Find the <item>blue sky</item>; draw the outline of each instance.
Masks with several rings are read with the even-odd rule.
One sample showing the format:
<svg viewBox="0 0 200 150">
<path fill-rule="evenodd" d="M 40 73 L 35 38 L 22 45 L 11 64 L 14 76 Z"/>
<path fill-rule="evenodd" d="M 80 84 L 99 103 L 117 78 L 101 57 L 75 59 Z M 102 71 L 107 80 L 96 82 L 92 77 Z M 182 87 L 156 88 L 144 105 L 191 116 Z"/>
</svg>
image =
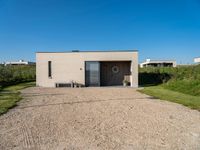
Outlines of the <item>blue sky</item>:
<svg viewBox="0 0 200 150">
<path fill-rule="evenodd" d="M 64 51 L 76 49 L 83 50 L 115 50 L 138 49 L 140 62 L 147 58 L 156 59 L 176 59 L 178 63 L 192 63 L 195 56 L 200 56 L 200 0 L 0 0 L 0 61 L 24 59 L 35 61 L 35 51 Z"/>
</svg>

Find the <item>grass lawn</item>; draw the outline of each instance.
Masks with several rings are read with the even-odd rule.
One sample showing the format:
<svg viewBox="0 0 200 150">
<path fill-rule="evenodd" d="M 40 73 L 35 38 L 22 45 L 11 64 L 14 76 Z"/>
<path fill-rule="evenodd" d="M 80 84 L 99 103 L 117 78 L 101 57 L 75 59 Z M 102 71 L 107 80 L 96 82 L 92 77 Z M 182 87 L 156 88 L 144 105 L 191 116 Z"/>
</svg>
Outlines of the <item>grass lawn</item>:
<svg viewBox="0 0 200 150">
<path fill-rule="evenodd" d="M 139 91 L 146 94 L 162 100 L 165 100 L 181 104 L 185 106 L 189 107 L 193 109 L 196 109 L 200 111 L 200 96 L 194 96 L 181 93 L 166 89 L 164 87 L 160 86 L 154 86 L 150 87 L 145 87 L 144 89 L 140 90 Z"/>
<path fill-rule="evenodd" d="M 22 97 L 20 95 L 20 90 L 24 89 L 25 88 L 35 86 L 35 82 L 25 82 L 27 83 L 22 83 L 6 87 L 1 89 L 0 92 L 0 115 L 8 111 L 8 109 L 12 108 L 12 107 L 16 106 L 16 103 L 20 100 L 21 100 Z"/>
</svg>

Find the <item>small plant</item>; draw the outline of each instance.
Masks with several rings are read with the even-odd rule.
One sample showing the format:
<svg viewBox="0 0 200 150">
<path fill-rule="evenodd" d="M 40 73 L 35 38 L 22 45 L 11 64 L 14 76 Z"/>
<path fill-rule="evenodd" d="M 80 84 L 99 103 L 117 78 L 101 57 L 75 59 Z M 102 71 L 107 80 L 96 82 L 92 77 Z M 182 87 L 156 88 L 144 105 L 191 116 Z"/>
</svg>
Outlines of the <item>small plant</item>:
<svg viewBox="0 0 200 150">
<path fill-rule="evenodd" d="M 123 79 L 123 84 L 124 86 L 128 86 L 129 82 L 130 81 L 124 80 Z"/>
</svg>

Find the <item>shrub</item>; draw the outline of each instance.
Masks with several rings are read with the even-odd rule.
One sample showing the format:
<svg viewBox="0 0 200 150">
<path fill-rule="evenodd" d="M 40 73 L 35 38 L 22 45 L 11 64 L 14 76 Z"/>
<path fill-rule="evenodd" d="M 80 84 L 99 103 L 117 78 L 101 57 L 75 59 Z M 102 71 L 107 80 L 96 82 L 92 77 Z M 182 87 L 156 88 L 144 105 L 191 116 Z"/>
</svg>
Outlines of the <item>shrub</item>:
<svg viewBox="0 0 200 150">
<path fill-rule="evenodd" d="M 0 66 L 0 87 L 2 87 L 15 84 L 17 83 L 31 81 L 35 81 L 36 75 L 36 70 L 35 66 Z"/>
</svg>

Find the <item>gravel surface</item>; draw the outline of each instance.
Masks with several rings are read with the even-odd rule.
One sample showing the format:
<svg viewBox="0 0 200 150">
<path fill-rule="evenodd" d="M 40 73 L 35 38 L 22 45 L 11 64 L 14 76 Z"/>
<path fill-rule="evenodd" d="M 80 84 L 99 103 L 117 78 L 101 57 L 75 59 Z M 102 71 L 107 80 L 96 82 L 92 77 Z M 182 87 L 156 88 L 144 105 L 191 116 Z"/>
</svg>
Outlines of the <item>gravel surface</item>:
<svg viewBox="0 0 200 150">
<path fill-rule="evenodd" d="M 117 150 L 148 149 L 174 149 L 185 149 L 200 150 L 200 112 L 187 108 L 181 105 L 155 99 L 136 91 L 136 89 L 115 87 L 109 88 L 82 88 L 74 89 L 62 88 L 58 89 L 52 88 L 43 88 L 36 87 L 26 89 L 22 91 L 24 99 L 20 102 L 18 106 L 11 110 L 6 114 L 0 116 L 0 150 L 8 149 L 6 150 L 15 149 L 20 150 L 27 149 L 66 150 L 96 150 L 113 149 Z"/>
</svg>

